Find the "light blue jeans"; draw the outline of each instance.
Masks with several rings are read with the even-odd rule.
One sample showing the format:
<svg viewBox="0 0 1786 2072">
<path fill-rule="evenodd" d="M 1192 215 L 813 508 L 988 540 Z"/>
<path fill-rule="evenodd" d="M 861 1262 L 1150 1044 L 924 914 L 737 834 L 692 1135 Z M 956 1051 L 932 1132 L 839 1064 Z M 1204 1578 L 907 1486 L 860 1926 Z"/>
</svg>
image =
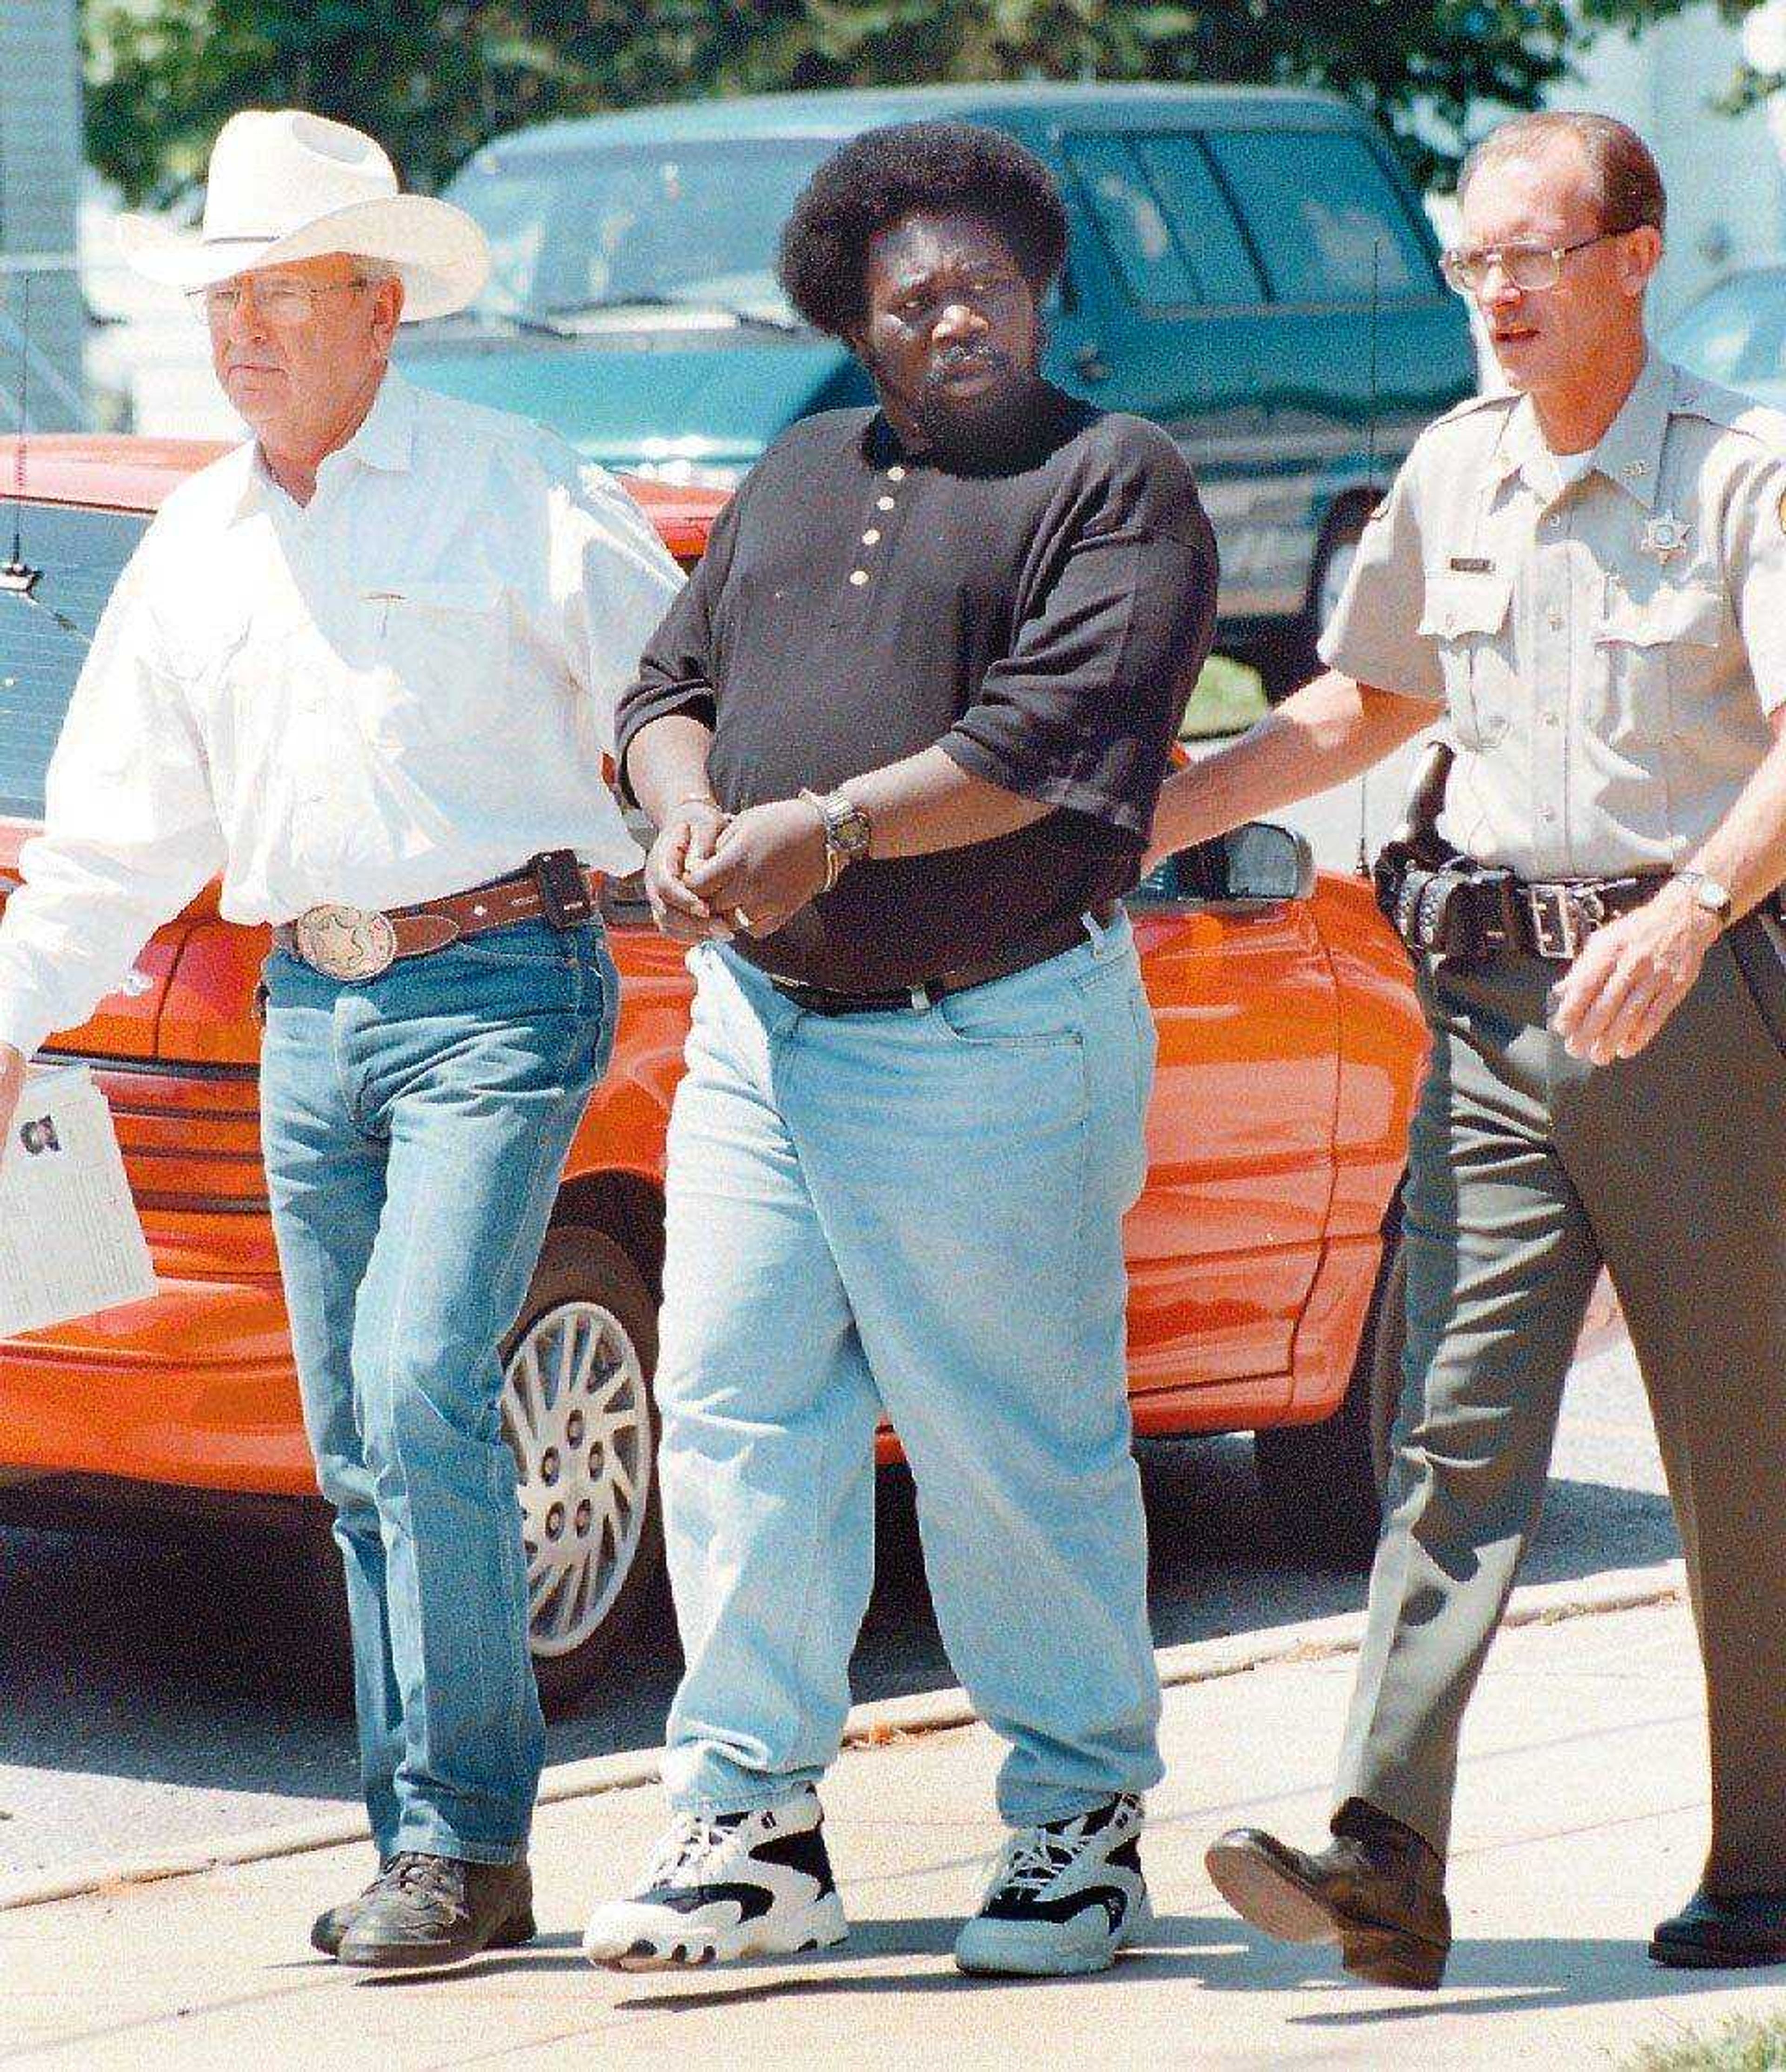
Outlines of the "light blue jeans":
<svg viewBox="0 0 1786 2072">
<path fill-rule="evenodd" d="M 280 952 L 270 957 L 261 1080 L 265 1158 L 308 1435 L 346 1567 L 363 1789 L 380 1854 L 409 1848 L 484 1863 L 511 1860 L 525 1850 L 544 1749 L 544 1729 L 527 1646 L 527 1592 L 515 1462 L 501 1434 L 499 1342 L 516 1317 L 540 1251 L 566 1153 L 611 1046 L 618 985 L 603 938 L 593 925 L 560 934 L 540 921 L 519 923 L 393 966 L 373 981 L 338 983 Z"/>
<path fill-rule="evenodd" d="M 1009 1743 L 998 1803 L 1014 1826 L 1060 1818 L 1158 1780 L 1158 1689 L 1146 1611 L 1145 1526 L 1126 1398 L 1122 1218 L 1145 1177 L 1142 1124 L 1155 1040 L 1126 919 L 1045 964 L 917 1010 L 829 1018 L 800 1010 L 727 948 L 700 945 L 688 1065 L 670 1122 L 665 1301 L 657 1386 L 666 1548 L 687 1667 L 669 1720 L 665 1783 L 677 1810 L 709 1812 L 761 1806 L 820 1776 L 837 1751 L 850 1700 L 846 1667 L 873 1578 L 873 1436 L 883 1411 L 897 1430 L 913 1472 L 926 1566 L 944 1645 L 978 1712 Z"/>
</svg>

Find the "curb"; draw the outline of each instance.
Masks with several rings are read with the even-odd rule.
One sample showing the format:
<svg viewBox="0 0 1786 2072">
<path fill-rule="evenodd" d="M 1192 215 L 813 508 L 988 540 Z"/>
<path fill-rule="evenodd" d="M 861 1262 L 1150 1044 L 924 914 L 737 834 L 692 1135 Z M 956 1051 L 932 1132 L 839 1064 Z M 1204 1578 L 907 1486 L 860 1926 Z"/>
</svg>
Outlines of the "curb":
<svg viewBox="0 0 1786 2072">
<path fill-rule="evenodd" d="M 274 1827 L 146 1856 L 75 1867 L 47 1878 L 0 1883 L 1 1912 L 360 1843 L 370 1838 L 365 1817 L 356 1814 Z M 1167 1688 L 1216 1680 L 1267 1667 L 1331 1659 L 1358 1652 L 1364 1634 L 1362 1611 L 1294 1623 L 1268 1635 L 1226 1636 L 1156 1651 L 1162 1685 Z M 1680 1601 L 1685 1593 L 1683 1564 L 1678 1561 L 1611 1572 L 1583 1581 L 1532 1585 L 1515 1591 L 1502 1622 L 1504 1628 L 1546 1624 Z M 872 1702 L 851 1708 L 843 1738 L 845 1749 L 869 1750 L 912 1737 L 968 1727 L 978 1720 L 964 1692 L 957 1689 Z M 588 1758 L 546 1770 L 537 1802 L 548 1806 L 655 1784 L 662 1750 L 653 1749 Z"/>
</svg>

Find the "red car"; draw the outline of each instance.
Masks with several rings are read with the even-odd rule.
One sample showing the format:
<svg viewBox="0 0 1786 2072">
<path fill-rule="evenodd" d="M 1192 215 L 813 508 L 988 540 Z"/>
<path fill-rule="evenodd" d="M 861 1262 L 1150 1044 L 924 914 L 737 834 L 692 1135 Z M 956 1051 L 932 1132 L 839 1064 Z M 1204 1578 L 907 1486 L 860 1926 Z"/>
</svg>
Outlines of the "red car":
<svg viewBox="0 0 1786 2072">
<path fill-rule="evenodd" d="M 1254 1430 L 1263 1481 L 1286 1536 L 1307 1550 L 1353 1560 L 1368 1551 L 1397 1365 L 1397 1211 L 1409 1109 L 1426 1042 L 1401 951 L 1358 882 L 1315 875 L 1299 837 L 1258 824 L 1167 864 L 1129 902 L 1161 1039 L 1146 1188 L 1129 1223 L 1130 1388 L 1140 1432 Z M 131 1494 L 190 1509 L 220 1496 L 314 1503 L 258 1153 L 253 993 L 265 934 L 223 923 L 208 894 L 155 935 L 123 991 L 54 1048 L 88 1059 L 111 1102 L 161 1282 L 154 1299 L 0 1345 L 0 1476 L 38 1516 L 73 1494 L 117 1510 Z M 507 1352 L 506 1423 L 515 1449 L 532 1581 L 532 1644 L 544 1689 L 560 1700 L 587 1687 L 649 1588 L 658 1565 L 651 1382 L 661 1246 L 665 1123 L 680 1063 L 690 987 L 679 950 L 653 933 L 632 886 L 612 887 L 609 918 L 623 986 L 615 1056 L 567 1161 L 553 1229 Z M 0 866 L 11 865 L 42 809 L 42 778 L 91 631 L 120 568 L 163 494 L 216 450 L 183 443 L 74 438 L 31 442 L 18 520 L 24 572 L 0 578 Z M 699 555 L 718 498 L 635 486 L 682 560 Z"/>
</svg>

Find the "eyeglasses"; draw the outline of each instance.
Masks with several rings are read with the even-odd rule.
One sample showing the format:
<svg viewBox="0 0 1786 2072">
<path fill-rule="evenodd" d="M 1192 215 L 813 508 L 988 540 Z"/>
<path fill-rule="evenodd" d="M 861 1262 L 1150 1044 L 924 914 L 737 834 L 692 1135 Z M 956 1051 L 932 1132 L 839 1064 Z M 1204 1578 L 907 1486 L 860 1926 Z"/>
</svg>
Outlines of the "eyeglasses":
<svg viewBox="0 0 1786 2072">
<path fill-rule="evenodd" d="M 1561 278 L 1562 261 L 1568 256 L 1611 237 L 1627 234 L 1623 231 L 1607 230 L 1562 246 L 1547 247 L 1529 243 L 1512 243 L 1468 250 L 1447 249 L 1441 256 L 1441 268 L 1448 285 L 1461 296 L 1479 294 L 1492 268 L 1498 265 L 1505 280 L 1521 291 L 1540 291 L 1554 286 Z"/>
<path fill-rule="evenodd" d="M 364 288 L 371 284 L 364 276 L 339 282 L 316 284 L 295 278 L 278 277 L 253 282 L 245 278 L 229 280 L 185 291 L 187 302 L 195 312 L 212 324 L 224 323 L 233 316 L 250 293 L 256 309 L 268 321 L 282 323 L 304 323 L 314 318 L 317 299 L 323 294 Z"/>
</svg>

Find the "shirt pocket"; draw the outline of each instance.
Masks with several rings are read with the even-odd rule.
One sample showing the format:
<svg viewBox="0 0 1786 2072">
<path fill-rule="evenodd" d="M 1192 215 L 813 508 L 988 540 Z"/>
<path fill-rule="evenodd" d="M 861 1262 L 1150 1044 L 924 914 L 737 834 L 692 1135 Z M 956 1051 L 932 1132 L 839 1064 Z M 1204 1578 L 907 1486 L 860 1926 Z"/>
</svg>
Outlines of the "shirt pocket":
<svg viewBox="0 0 1786 2072">
<path fill-rule="evenodd" d="M 373 619 L 380 677 L 368 718 L 378 746 L 395 754 L 418 748 L 457 755 L 496 748 L 496 734 L 512 708 L 509 680 L 511 631 L 504 586 L 495 575 L 472 574 L 450 581 L 403 580 L 364 593 Z"/>
<path fill-rule="evenodd" d="M 1512 717 L 1516 685 L 1504 635 L 1511 609 L 1511 578 L 1493 575 L 1451 574 L 1428 578 L 1418 631 L 1437 644 L 1449 713 L 1463 746 L 1473 750 L 1487 750 L 1505 734 Z"/>
<path fill-rule="evenodd" d="M 1712 673 L 1714 653 L 1724 634 L 1724 602 L 1718 589 L 1699 584 L 1677 584 L 1635 597 L 1615 578 L 1609 578 L 1594 643 L 1597 664 L 1585 703 L 1586 722 L 1592 734 L 1617 750 L 1662 742 L 1680 731 L 1681 706 Z"/>
</svg>

